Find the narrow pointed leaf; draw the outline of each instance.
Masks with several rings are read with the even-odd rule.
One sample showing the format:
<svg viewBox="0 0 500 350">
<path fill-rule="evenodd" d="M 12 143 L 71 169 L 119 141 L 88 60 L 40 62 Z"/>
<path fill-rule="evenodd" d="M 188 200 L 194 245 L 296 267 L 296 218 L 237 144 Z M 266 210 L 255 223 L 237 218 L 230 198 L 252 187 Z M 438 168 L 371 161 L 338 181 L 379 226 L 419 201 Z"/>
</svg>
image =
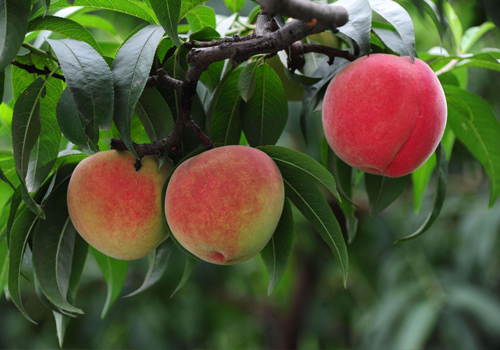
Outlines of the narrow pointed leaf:
<svg viewBox="0 0 500 350">
<path fill-rule="evenodd" d="M 415 37 L 413 25 L 411 18 L 405 9 L 400 5 L 394 1 L 378 0 L 368 0 L 372 9 L 395 27 L 404 43 L 411 60 L 414 61 L 416 55 L 415 46 Z"/>
<path fill-rule="evenodd" d="M 41 289 L 50 302 L 60 309 L 70 312 L 83 314 L 83 311 L 75 307 L 68 302 L 66 297 L 67 287 L 69 277 L 65 270 L 60 270 L 60 258 L 68 263 L 71 259 L 64 255 L 70 253 L 64 250 L 62 244 L 64 237 L 70 235 L 74 237 L 75 233 L 75 229 L 70 221 L 66 201 L 66 195 L 70 177 L 75 165 L 69 165 L 58 170 L 56 177 L 56 183 L 46 203 L 46 214 L 47 218 L 39 223 L 34 233 L 33 246 L 33 265 L 39 280 Z"/>
<path fill-rule="evenodd" d="M 194 269 L 198 261 L 186 255 L 186 261 L 182 277 L 178 285 L 170 297 L 171 298 L 186 284 Z"/>
<path fill-rule="evenodd" d="M 211 132 L 210 136 L 212 141 L 216 144 L 227 145 L 237 145 L 240 139 L 242 127 L 241 125 L 240 112 L 241 97 L 238 91 L 238 80 L 243 68 L 239 67 L 231 72 L 229 76 L 221 82 L 220 89 L 215 95 L 211 107 L 213 114 L 211 117 Z"/>
<path fill-rule="evenodd" d="M 242 99 L 247 102 L 251 99 L 255 91 L 256 81 L 256 71 L 260 64 L 259 60 L 252 62 L 245 66 L 239 75 L 239 79 L 237 85 L 237 89 L 240 94 Z"/>
<path fill-rule="evenodd" d="M 257 68 L 256 75 L 256 83 L 254 95 L 244 107 L 242 114 L 242 125 L 249 144 L 253 147 L 265 145 L 272 145 L 276 143 L 284 130 L 288 117 L 288 105 L 283 86 L 278 76 L 270 66 L 264 63 Z"/>
<path fill-rule="evenodd" d="M 91 248 L 92 254 L 107 284 L 107 296 L 104 308 L 101 314 L 101 318 L 105 318 L 108 312 L 120 294 L 124 284 L 129 264 L 129 262 L 115 259 L 105 255 L 93 248 Z"/>
<path fill-rule="evenodd" d="M 282 167 L 287 168 L 297 172 L 300 172 L 314 180 L 318 181 L 323 185 L 340 201 L 341 201 L 339 194 L 337 190 L 335 180 L 332 174 L 323 166 L 315 160 L 307 155 L 298 151 L 286 147 L 278 146 L 264 146 L 262 147 L 258 147 L 258 149 L 269 155 L 281 170 Z"/>
<path fill-rule="evenodd" d="M 112 69 L 115 92 L 115 96 L 114 121 L 123 139 L 129 150 L 135 153 L 131 138 L 131 122 L 135 106 L 142 93 L 148 78 L 153 61 L 156 49 L 164 33 L 164 29 L 157 25 L 151 25 L 142 29 L 127 41 L 119 50 L 113 63 Z"/>
<path fill-rule="evenodd" d="M 490 182 L 490 197 L 489 204 L 490 208 L 494 205 L 500 195 L 500 154 L 498 151 L 498 140 L 500 140 L 500 122 L 489 104 L 482 98 L 474 94 L 456 87 L 446 85 L 444 88 L 448 104 L 448 122 L 456 136 L 479 161 L 485 169 L 488 175 Z M 468 110 L 472 112 L 473 120 L 470 115 L 465 113 L 463 108 L 456 101 L 460 101 L 468 106 Z"/>
<path fill-rule="evenodd" d="M 28 23 L 30 14 L 31 4 L 31 0 L 0 0 L 0 73 L 7 67 L 17 54 L 21 46 L 28 27 Z"/>
<path fill-rule="evenodd" d="M 56 40 L 46 39 L 56 54 L 59 60 L 62 69 L 78 110 L 82 118 L 88 122 L 95 120 L 99 126 L 107 130 L 110 127 L 113 115 L 113 90 L 112 75 L 108 65 L 101 55 L 92 48 L 89 44 L 71 39 L 66 39 Z"/>
<path fill-rule="evenodd" d="M 174 242 L 170 239 L 168 239 L 159 245 L 151 255 L 149 268 L 145 279 L 143 283 L 140 288 L 124 297 L 129 297 L 134 296 L 141 293 L 145 291 L 158 282 L 163 275 L 166 270 L 168 262 L 174 246 Z"/>
<path fill-rule="evenodd" d="M 403 192 L 411 178 L 409 174 L 403 177 L 393 178 L 365 173 L 365 185 L 370 204 L 370 215 L 374 216 L 378 214 L 386 208 L 398 198 Z"/>
<path fill-rule="evenodd" d="M 336 218 L 326 200 L 309 177 L 299 172 L 291 170 L 287 168 L 282 168 L 281 171 L 284 181 L 286 195 L 299 210 L 320 234 L 323 239 L 330 247 L 342 270 L 344 279 L 344 285 L 346 287 L 348 271 L 348 258 L 346 245 L 339 225 Z"/>
<path fill-rule="evenodd" d="M 485 22 L 479 26 L 470 28 L 466 30 L 462 38 L 461 49 L 461 53 L 467 53 L 478 40 L 486 33 L 491 29 L 496 28 L 494 24 L 490 22 Z"/>
<path fill-rule="evenodd" d="M 343 26 L 338 28 L 340 32 L 354 40 L 358 45 L 363 53 L 368 54 L 370 53 L 370 33 L 372 17 L 372 9 L 368 0 L 357 0 L 353 1 L 349 0 L 339 0 L 332 5 L 337 6 L 341 6 L 345 7 L 349 14 L 349 21 Z"/>
<path fill-rule="evenodd" d="M 216 18 L 214 10 L 210 7 L 206 6 L 198 6 L 189 11 L 185 16 L 190 26 L 192 32 L 196 32 L 196 31 L 200 30 L 206 26 L 209 26 L 215 29 L 216 27 Z"/>
<path fill-rule="evenodd" d="M 152 7 L 160 23 L 169 37 L 174 43 L 178 48 L 181 44 L 177 30 L 178 26 L 179 18 L 181 11 L 181 0 L 150 0 L 151 7 Z"/>
<path fill-rule="evenodd" d="M 7 183 L 15 192 L 16 188 L 12 183 L 5 175 L 2 169 L 0 167 L 0 180 L 5 181 L 3 182 Z"/>
<path fill-rule="evenodd" d="M 144 4 L 140 2 L 131 0 L 73 0 L 71 6 L 80 6 L 85 8 L 100 9 L 105 9 L 123 13 L 139 18 L 151 23 L 156 23 L 156 20 L 154 12 Z M 51 3 L 51 10 L 59 10 L 68 7 L 68 0 L 59 0 Z M 44 13 L 44 9 L 40 8 L 31 18 L 37 17 Z"/>
<path fill-rule="evenodd" d="M 433 204 L 433 209 L 424 223 L 417 231 L 410 235 L 396 241 L 396 243 L 409 240 L 419 236 L 428 230 L 433 224 L 439 215 L 446 197 L 447 185 L 448 167 L 448 163 L 446 157 L 446 152 L 441 142 L 435 152 L 437 163 L 437 173 L 436 186 Z"/>
<path fill-rule="evenodd" d="M 0 240 L 0 298 L 2 295 L 3 291 L 7 284 L 8 278 L 9 262 L 8 251 L 8 247 L 7 240 L 6 236 L 3 236 Z"/>
<path fill-rule="evenodd" d="M 268 290 L 268 296 L 272 293 L 281 280 L 287 268 L 290 261 L 294 245 L 294 241 L 295 235 L 292 209 L 288 199 L 286 199 L 281 217 L 277 227 L 271 239 L 261 252 L 261 256 L 266 266 L 270 280 Z"/>
<path fill-rule="evenodd" d="M 173 116 L 168 105 L 163 98 L 160 92 L 155 88 L 145 88 L 135 107 L 135 111 L 141 122 L 148 136 L 152 142 L 158 141 L 168 136 L 174 128 L 175 124 Z"/>
<path fill-rule="evenodd" d="M 181 8 L 179 16 L 179 20 L 180 20 L 185 17 L 187 13 L 197 6 L 201 4 L 206 2 L 206 0 L 182 0 L 181 4 Z"/>
</svg>

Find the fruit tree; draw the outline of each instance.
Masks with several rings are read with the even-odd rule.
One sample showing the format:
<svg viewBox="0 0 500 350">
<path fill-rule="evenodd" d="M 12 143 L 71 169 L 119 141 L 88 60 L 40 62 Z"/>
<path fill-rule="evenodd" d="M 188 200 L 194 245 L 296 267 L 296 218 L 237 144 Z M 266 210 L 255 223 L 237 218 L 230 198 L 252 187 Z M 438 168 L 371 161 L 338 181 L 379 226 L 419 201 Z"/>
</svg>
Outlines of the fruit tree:
<svg viewBox="0 0 500 350">
<path fill-rule="evenodd" d="M 224 0 L 232 15 L 220 16 L 204 0 L 0 0 L 0 163 L 0 289 L 29 321 L 35 322 L 24 302 L 23 281 L 26 277 L 42 302 L 54 312 L 60 346 L 71 317 L 85 317 L 75 298 L 86 263 L 93 258 L 107 282 L 108 294 L 102 315 L 106 315 L 120 294 L 128 267 L 149 255 L 149 271 L 133 296 L 153 287 L 161 279 L 173 250 L 185 258 L 185 268 L 174 294 L 183 287 L 197 264 L 234 265 L 260 255 L 269 275 L 269 295 L 285 275 L 293 253 L 297 214 L 308 220 L 330 250 L 345 287 L 349 289 L 349 245 L 355 239 L 358 223 L 356 190 L 367 196 L 370 214 L 377 215 L 399 198 L 411 182 L 416 211 L 420 210 L 426 187 L 432 187 L 434 200 L 421 208 L 429 214 L 414 233 L 402 227 L 395 240 L 403 250 L 433 226 L 447 198 L 448 167 L 455 145 L 463 147 L 478 160 L 489 180 L 489 202 L 483 205 L 493 207 L 500 196 L 500 123 L 492 107 L 482 97 L 467 90 L 469 66 L 500 72 L 500 49 L 492 48 L 475 49 L 474 45 L 500 22 L 500 5 L 484 0 L 483 7 L 492 20 L 464 31 L 451 5 L 445 0 L 256 0 Z M 435 28 L 437 47 L 419 52 L 410 10 Z M 91 13 L 99 9 L 136 19 L 138 26 L 120 38 L 111 22 Z M 286 127 L 293 123 L 301 132 L 301 141 L 315 147 L 311 157 L 287 141 Z M 319 139 L 308 129 L 312 119 L 322 120 L 323 133 Z M 300 111 L 289 107 L 295 93 L 301 100 Z M 251 3 L 251 10 L 243 16 L 240 10 Z M 322 119 L 312 114 L 321 110 Z"/>
</svg>

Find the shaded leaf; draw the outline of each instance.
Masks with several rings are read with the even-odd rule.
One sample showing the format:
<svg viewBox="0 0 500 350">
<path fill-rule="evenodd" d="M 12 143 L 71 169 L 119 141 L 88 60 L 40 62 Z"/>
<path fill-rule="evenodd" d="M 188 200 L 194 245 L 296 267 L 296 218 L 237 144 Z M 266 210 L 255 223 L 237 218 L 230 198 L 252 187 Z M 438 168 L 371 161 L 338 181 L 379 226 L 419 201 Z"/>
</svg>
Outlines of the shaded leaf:
<svg viewBox="0 0 500 350">
<path fill-rule="evenodd" d="M 217 91 L 214 95 L 211 108 L 213 114 L 211 117 L 211 132 L 210 136 L 212 141 L 217 144 L 228 145 L 238 145 L 241 134 L 241 128 L 240 109 L 241 99 L 238 90 L 238 81 L 243 68 L 239 67 L 231 72 L 220 84 Z"/>
<path fill-rule="evenodd" d="M 309 177 L 299 172 L 291 170 L 287 168 L 282 168 L 281 170 L 285 186 L 285 194 L 320 234 L 324 241 L 328 244 L 339 263 L 344 276 L 344 285 L 346 287 L 348 271 L 348 258 L 346 245 L 344 241 L 340 227 L 331 209 L 323 196 Z"/>
<path fill-rule="evenodd" d="M 416 55 L 415 46 L 415 38 L 413 24 L 411 18 L 405 9 L 400 5 L 394 1 L 378 0 L 368 0 L 372 9 L 395 27 L 404 43 L 411 60 L 414 61 Z"/>
<path fill-rule="evenodd" d="M 113 63 L 112 69 L 115 92 L 115 96 L 114 121 L 128 149 L 135 154 L 131 138 L 131 124 L 134 108 L 142 93 L 148 78 L 153 61 L 156 49 L 164 33 L 164 29 L 157 25 L 151 25 L 142 29 L 126 42 L 119 50 Z"/>
<path fill-rule="evenodd" d="M 70 39 L 66 39 L 56 40 L 46 39 L 56 54 L 77 108 L 82 118 L 88 122 L 96 121 L 97 125 L 107 130 L 110 127 L 113 115 L 113 101 L 114 99 L 112 74 L 105 60 L 91 46 L 86 43 Z"/>
<path fill-rule="evenodd" d="M 378 28 L 372 28 L 372 30 L 376 35 L 383 43 L 387 47 L 401 56 L 404 56 L 408 54 L 408 52 L 405 44 L 397 33 L 391 30 L 384 29 Z"/>
<path fill-rule="evenodd" d="M 167 267 L 168 262 L 174 246 L 174 242 L 170 239 L 167 239 L 156 248 L 154 252 L 150 255 L 149 264 L 149 268 L 147 274 L 143 283 L 140 288 L 124 297 L 129 297 L 134 296 L 143 292 L 158 282 L 164 273 Z"/>
<path fill-rule="evenodd" d="M 90 32 L 83 26 L 70 19 L 52 16 L 37 17 L 29 23 L 28 32 L 43 30 L 49 30 L 60 34 L 72 39 L 85 42 L 88 44 L 102 56 L 104 53 Z"/>
<path fill-rule="evenodd" d="M 151 142 L 158 141 L 168 136 L 173 131 L 175 124 L 174 119 L 170 110 L 170 109 L 160 93 L 154 88 L 145 88 L 135 107 L 135 111 L 141 122 Z"/>
<path fill-rule="evenodd" d="M 197 260 L 192 258 L 191 257 L 186 255 L 186 261 L 182 277 L 178 285 L 170 297 L 171 298 L 186 284 L 194 269 L 197 263 Z"/>
<path fill-rule="evenodd" d="M 294 241 L 295 235 L 292 209 L 288 200 L 286 199 L 281 217 L 277 227 L 271 239 L 261 252 L 261 256 L 266 266 L 270 280 L 268 290 L 268 296 L 272 293 L 281 280 L 287 268 L 290 261 L 294 245 Z"/>
<path fill-rule="evenodd" d="M 264 63 L 257 68 L 256 75 L 256 83 L 254 95 L 242 109 L 242 126 L 249 144 L 253 147 L 264 145 L 271 145 L 276 143 L 284 129 L 288 118 L 288 104 L 281 81 L 278 76 L 270 66 Z"/>
<path fill-rule="evenodd" d="M 335 180 L 331 173 L 323 166 L 311 157 L 303 153 L 286 147 L 278 146 L 264 146 L 257 148 L 270 156 L 280 169 L 287 168 L 293 171 L 301 173 L 319 182 L 323 185 L 340 201 L 341 201 L 339 194 L 337 190 Z"/>
<path fill-rule="evenodd" d="M 341 0 L 334 3 L 333 6 L 337 5 L 345 7 L 349 14 L 349 21 L 343 26 L 338 28 L 339 31 L 351 38 L 358 44 L 362 51 L 362 53 L 369 54 L 370 52 L 370 33 L 372 17 L 372 8 L 367 0 L 357 0 L 353 1 L 347 0 Z"/>
<path fill-rule="evenodd" d="M 189 38 L 191 41 L 195 40 L 202 41 L 206 41 L 217 40 L 221 39 L 221 35 L 213 28 L 210 26 L 206 26 L 201 29 L 197 31 L 192 33 Z"/>
<path fill-rule="evenodd" d="M 179 19 L 181 11 L 181 0 L 150 0 L 150 4 L 154 11 L 160 23 L 169 37 L 178 48 L 181 44 L 177 30 Z"/>
<path fill-rule="evenodd" d="M 0 72 L 4 71 L 17 54 L 22 44 L 28 27 L 28 23 L 30 14 L 31 4 L 30 0 L 2 0 L 0 4 Z"/>
<path fill-rule="evenodd" d="M 411 178 L 409 174 L 403 177 L 393 178 L 365 173 L 365 185 L 370 204 L 370 215 L 374 216 L 378 214 L 386 208 L 398 198 L 403 192 Z"/>
<path fill-rule="evenodd" d="M 447 186 L 448 168 L 448 163 L 446 158 L 446 154 L 442 143 L 440 143 L 435 153 L 437 161 L 437 175 L 436 186 L 432 210 L 428 217 L 424 223 L 417 231 L 412 234 L 397 241 L 396 243 L 412 239 L 422 234 L 428 230 L 436 220 L 440 213 L 444 202 L 446 197 Z"/>
<path fill-rule="evenodd" d="M 474 94 L 453 86 L 445 85 L 444 88 L 447 99 L 448 109 L 448 122 L 456 136 L 479 161 L 485 169 L 488 175 L 490 182 L 490 193 L 489 208 L 493 206 L 500 195 L 500 154 L 498 151 L 498 141 L 500 138 L 500 123 L 492 109 L 486 101 L 480 97 Z M 462 101 L 459 103 L 464 103 L 469 107 L 465 112 L 463 108 L 457 101 Z M 466 112 L 471 110 L 473 118 Z"/>
<path fill-rule="evenodd" d="M 129 262 L 115 259 L 108 256 L 91 247 L 90 249 L 95 260 L 107 284 L 107 296 L 104 308 L 101 314 L 101 318 L 104 318 L 120 294 L 124 284 L 129 264 Z"/>
<path fill-rule="evenodd" d="M 256 81 L 256 72 L 258 67 L 261 63 L 260 59 L 250 63 L 244 67 L 239 76 L 239 79 L 237 85 L 237 89 L 240 94 L 242 99 L 247 102 L 251 99 L 255 91 Z"/>
</svg>

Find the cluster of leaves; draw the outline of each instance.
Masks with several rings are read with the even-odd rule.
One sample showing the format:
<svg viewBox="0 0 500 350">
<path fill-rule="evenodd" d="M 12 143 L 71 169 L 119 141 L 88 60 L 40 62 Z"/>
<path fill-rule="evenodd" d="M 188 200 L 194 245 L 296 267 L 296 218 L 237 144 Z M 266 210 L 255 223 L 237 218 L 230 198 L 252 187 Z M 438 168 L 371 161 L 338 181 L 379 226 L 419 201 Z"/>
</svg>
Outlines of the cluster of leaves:
<svg viewBox="0 0 500 350">
<path fill-rule="evenodd" d="M 178 91 L 167 87 L 146 87 L 147 78 L 162 67 L 173 79 L 184 80 L 188 68 L 185 41 L 210 41 L 234 34 L 245 35 L 253 31 L 260 7 L 256 6 L 246 18 L 237 14 L 245 1 L 225 0 L 233 15 L 217 21 L 213 8 L 201 5 L 205 1 L 61 0 L 56 1 L 4 0 L 5 11 L 0 13 L 0 23 L 7 29 L 0 41 L 0 83 L 5 79 L 5 70 L 14 59 L 11 71 L 13 99 L 0 105 L 0 140 L 7 138 L 10 144 L 0 155 L 0 176 L 13 190 L 0 214 L 0 294 L 3 290 L 30 321 L 21 299 L 23 257 L 32 257 L 33 283 L 40 300 L 54 311 L 60 344 L 70 317 L 83 312 L 74 306 L 78 282 L 87 258 L 89 247 L 76 232 L 69 218 L 66 205 L 66 190 L 71 173 L 80 160 L 95 151 L 107 149 L 109 137 L 121 137 L 132 152 L 132 142 L 153 142 L 164 138 L 172 132 L 179 107 Z M 276 232 L 261 254 L 270 275 L 269 294 L 276 287 L 285 271 L 293 249 L 294 224 L 290 201 L 312 224 L 331 249 L 341 268 L 346 284 L 348 267 L 347 248 L 338 222 L 316 183 L 320 183 L 337 199 L 346 217 L 349 244 L 354 238 L 358 226 L 352 199 L 353 187 L 363 175 L 342 162 L 324 142 L 322 164 L 299 152 L 275 145 L 283 132 L 288 116 L 288 104 L 280 73 L 305 88 L 301 116 L 302 131 L 307 140 L 307 119 L 310 109 L 320 110 L 327 83 L 349 62 L 338 58 L 331 67 L 320 54 L 307 54 L 305 68 L 293 74 L 286 69 L 286 54 L 281 51 L 282 71 L 277 73 L 264 56 L 256 56 L 236 67 L 227 62 L 213 62 L 202 75 L 192 110 L 193 118 L 217 146 L 241 144 L 259 148 L 276 162 L 284 178 L 287 200 Z M 450 5 L 443 1 L 444 17 L 431 0 L 421 2 L 422 9 L 436 25 L 443 38 L 447 25 L 453 34 L 455 53 L 449 54 L 442 48 L 418 56 L 430 64 L 444 85 L 449 111 L 448 127 L 436 155 L 410 176 L 394 179 L 364 174 L 364 181 L 372 215 L 376 215 L 394 201 L 412 179 L 416 208 L 420 208 L 423 195 L 433 171 L 437 167 L 436 193 L 432 211 L 424 225 L 407 239 L 427 231 L 439 214 L 446 194 L 447 161 L 457 137 L 483 165 L 490 179 L 490 207 L 500 195 L 500 158 L 495 142 L 500 139 L 500 123 L 487 103 L 479 97 L 466 91 L 467 67 L 475 66 L 500 71 L 500 51 L 495 49 L 469 54 L 475 42 L 495 25 L 488 23 L 463 31 Z M 380 52 L 416 57 L 415 38 L 411 18 L 402 6 L 393 1 L 371 0 L 340 0 L 335 3 L 347 7 L 351 19 L 336 36 L 343 47 L 358 55 Z M 139 18 L 144 22 L 115 45 L 105 45 L 94 38 L 88 28 L 103 30 L 116 37 L 117 33 L 112 23 L 88 12 L 99 9 L 113 10 Z M 129 263 L 110 258 L 91 248 L 91 252 L 108 284 L 108 297 L 102 314 L 103 318 L 120 293 Z M 182 249 L 171 236 L 150 255 L 150 268 L 142 286 L 132 296 L 146 290 L 161 278 L 173 248 Z M 199 140 L 188 130 L 184 136 L 182 152 L 172 159 L 177 164 L 199 153 Z M 185 270 L 175 294 L 187 281 L 197 262 L 187 251 Z M 49 40 L 46 30 L 67 38 Z M 387 22 L 372 20 L 373 11 Z M 29 72 L 26 67 L 34 68 L 38 73 Z"/>
</svg>

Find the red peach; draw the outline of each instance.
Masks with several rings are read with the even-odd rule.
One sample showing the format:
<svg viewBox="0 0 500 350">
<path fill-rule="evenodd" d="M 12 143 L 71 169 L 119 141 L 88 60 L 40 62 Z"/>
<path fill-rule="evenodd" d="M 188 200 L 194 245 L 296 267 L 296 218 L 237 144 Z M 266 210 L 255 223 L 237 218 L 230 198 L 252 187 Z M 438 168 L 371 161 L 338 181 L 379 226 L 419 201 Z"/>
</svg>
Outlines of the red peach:
<svg viewBox="0 0 500 350">
<path fill-rule="evenodd" d="M 262 250 L 271 238 L 278 224 L 284 206 L 284 185 L 279 169 L 269 156 L 257 149 L 244 146 L 226 146 L 207 151 L 182 163 L 175 171 L 168 185 L 165 200 L 165 212 L 168 224 L 174 236 L 183 247 L 199 258 L 215 264 L 228 265 L 248 260 Z"/>
<path fill-rule="evenodd" d="M 83 160 L 75 169 L 69 183 L 67 200 L 70 217 L 76 229 L 85 240 L 96 249 L 107 255 L 120 260 L 135 260 L 146 256 L 156 248 L 167 236 L 163 220 L 161 199 L 163 186 L 168 175 L 168 171 L 164 165 L 158 173 L 158 158 L 154 156 L 147 156 L 142 159 L 142 166 L 139 171 L 134 170 L 135 157 L 129 151 L 117 151 L 112 150 L 97 153 Z"/>
<path fill-rule="evenodd" d="M 445 95 L 438 79 L 428 65 L 417 58 L 413 64 L 409 57 L 401 57 L 385 54 L 373 54 L 358 59 L 344 68 L 332 79 L 325 94 L 323 106 L 323 124 L 326 137 L 331 148 L 342 160 L 356 168 L 369 173 L 394 177 L 399 177 L 412 172 L 421 166 L 433 153 L 440 141 L 446 125 L 447 109 Z"/>
</svg>

